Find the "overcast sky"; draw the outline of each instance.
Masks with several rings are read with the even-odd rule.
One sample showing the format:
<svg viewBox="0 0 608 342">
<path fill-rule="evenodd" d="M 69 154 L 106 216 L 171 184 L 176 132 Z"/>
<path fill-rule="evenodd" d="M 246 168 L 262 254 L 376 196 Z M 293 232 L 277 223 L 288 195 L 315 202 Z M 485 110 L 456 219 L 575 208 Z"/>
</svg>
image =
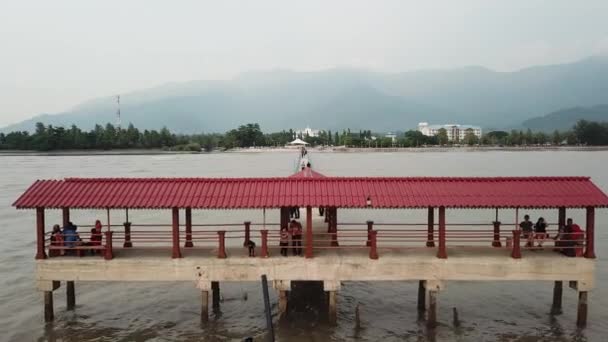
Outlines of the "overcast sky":
<svg viewBox="0 0 608 342">
<path fill-rule="evenodd" d="M 532 65 L 571 62 L 588 56 L 608 53 L 608 0 L 577 0 L 439 1 L 352 1 L 307 0 L 303 1 L 126 1 L 0 0 L 0 127 L 40 113 L 53 113 L 65 110 L 85 100 L 153 86 L 168 82 L 207 79 L 226 79 L 245 71 L 284 68 L 303 71 L 337 67 L 352 67 L 391 72 L 430 68 L 446 68 L 470 65 L 481 65 L 495 70 L 508 71 Z"/>
</svg>

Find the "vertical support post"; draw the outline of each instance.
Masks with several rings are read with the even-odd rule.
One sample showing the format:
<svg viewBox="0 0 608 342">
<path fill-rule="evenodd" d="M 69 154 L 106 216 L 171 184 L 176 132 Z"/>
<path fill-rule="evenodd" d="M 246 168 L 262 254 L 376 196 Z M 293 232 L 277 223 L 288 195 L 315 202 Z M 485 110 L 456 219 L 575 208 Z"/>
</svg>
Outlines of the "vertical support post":
<svg viewBox="0 0 608 342">
<path fill-rule="evenodd" d="M 74 281 L 67 281 L 66 284 L 66 295 L 67 305 L 66 303 L 67 310 L 74 310 L 75 306 L 75 290 Z"/>
<path fill-rule="evenodd" d="M 179 210 L 177 207 L 173 207 L 172 210 L 172 258 L 182 258 L 180 247 L 179 226 Z"/>
<path fill-rule="evenodd" d="M 427 221 L 427 239 L 426 246 L 429 247 L 435 247 L 434 238 L 434 210 L 433 206 L 428 208 Z"/>
<path fill-rule="evenodd" d="M 587 310 L 588 312 L 587 295 L 588 295 L 587 291 L 579 291 L 578 298 L 577 319 L 577 326 L 580 327 L 585 327 L 587 322 Z"/>
<path fill-rule="evenodd" d="M 219 248 L 218 249 L 218 258 L 222 259 L 227 257 L 225 249 L 225 231 L 218 231 Z"/>
<path fill-rule="evenodd" d="M 288 297 L 287 292 L 286 290 L 279 290 L 278 301 L 279 318 L 282 319 L 282 318 L 286 317 L 287 313 Z"/>
<path fill-rule="evenodd" d="M 493 224 L 494 232 L 492 246 L 495 247 L 501 247 L 500 236 L 500 228 L 501 222 L 497 221 L 494 221 Z"/>
<path fill-rule="evenodd" d="M 562 313 L 562 302 L 563 282 L 561 281 L 555 281 L 554 283 L 553 294 L 553 300 L 552 305 L 551 314 L 556 315 L 558 315 Z"/>
<path fill-rule="evenodd" d="M 130 248 L 132 247 L 131 236 L 131 222 L 127 222 L 129 221 L 123 223 L 124 227 L 124 232 L 125 238 L 123 246 L 125 248 Z"/>
<path fill-rule="evenodd" d="M 328 215 L 331 214 L 329 221 L 330 225 L 331 225 L 332 233 L 331 238 L 332 236 L 331 246 L 335 247 L 339 246 L 339 244 L 337 238 L 337 208 L 333 207 L 334 208 L 329 208 L 325 211 Z"/>
<path fill-rule="evenodd" d="M 251 223 L 250 221 L 246 221 L 244 222 L 245 230 L 245 234 L 243 246 L 248 246 L 248 242 L 250 241 L 250 229 Z"/>
<path fill-rule="evenodd" d="M 520 242 L 521 230 L 517 229 L 512 231 L 513 235 L 513 241 L 512 252 L 511 254 L 512 258 L 518 259 L 521 258 L 521 249 Z"/>
<path fill-rule="evenodd" d="M 206 290 L 202 290 L 201 293 L 201 322 L 207 322 L 209 318 L 209 311 L 208 307 L 209 301 L 208 291 Z"/>
<path fill-rule="evenodd" d="M 44 318 L 45 322 L 52 322 L 54 319 L 53 295 L 53 291 L 44 291 Z"/>
<path fill-rule="evenodd" d="M 427 326 L 431 328 L 432 328 L 436 327 L 437 323 L 437 311 L 436 313 L 437 307 L 437 291 L 435 290 L 430 290 L 428 291 L 429 299 L 429 304 L 427 320 Z"/>
<path fill-rule="evenodd" d="M 337 291 L 333 290 L 332 291 L 328 291 L 328 319 L 330 324 L 336 324 L 337 322 Z"/>
<path fill-rule="evenodd" d="M 566 221 L 566 208 L 564 207 L 559 207 L 558 212 L 558 228 L 561 228 L 565 227 Z"/>
<path fill-rule="evenodd" d="M 70 220 L 70 209 L 65 207 L 63 208 L 62 209 L 62 221 L 63 227 L 67 226 Z"/>
<path fill-rule="evenodd" d="M 43 207 L 36 207 L 36 217 L 37 239 L 37 253 L 34 259 L 46 259 L 47 257 L 45 250 L 45 213 Z M 52 302 L 52 297 L 51 300 Z"/>
<path fill-rule="evenodd" d="M 185 211 L 185 230 L 186 240 L 184 246 L 185 248 L 189 248 L 193 247 L 192 234 L 192 209 L 190 208 L 186 208 Z"/>
<path fill-rule="evenodd" d="M 212 296 L 212 308 L 217 310 L 220 306 L 220 289 L 219 282 L 217 281 L 213 281 L 211 282 Z"/>
<path fill-rule="evenodd" d="M 424 280 L 420 280 L 419 283 L 418 289 L 418 293 L 417 308 L 419 312 L 424 312 L 426 309 L 426 281 Z"/>
<path fill-rule="evenodd" d="M 113 259 L 113 255 L 112 238 L 113 232 L 111 231 L 105 231 L 106 242 L 104 254 L 104 258 L 105 260 L 109 260 Z"/>
<path fill-rule="evenodd" d="M 261 244 L 262 242 L 261 251 L 261 256 L 262 258 L 266 258 L 269 257 L 268 248 L 268 230 L 261 230 Z"/>
<path fill-rule="evenodd" d="M 367 237 L 366 246 L 369 247 L 371 246 L 372 235 L 373 225 L 373 221 L 369 220 L 365 223 L 367 223 Z"/>
<path fill-rule="evenodd" d="M 374 260 L 378 259 L 377 244 L 377 232 L 376 230 L 372 230 L 370 233 L 371 237 L 371 244 L 369 254 L 370 259 L 374 259 Z"/>
<path fill-rule="evenodd" d="M 440 258 L 446 259 L 447 257 L 446 242 L 446 226 L 445 211 L 445 207 L 441 206 L 438 211 L 439 213 L 439 245 L 437 257 Z"/>
<path fill-rule="evenodd" d="M 313 258 L 313 241 L 312 220 L 312 207 L 308 206 L 306 209 L 306 220 L 307 218 L 306 227 L 306 248 L 305 257 L 308 258 Z"/>
<path fill-rule="evenodd" d="M 595 207 L 586 207 L 586 233 L 585 235 L 586 239 L 585 243 L 586 247 L 585 254 L 585 258 L 590 258 L 594 259 L 596 256 L 594 250 L 594 234 L 595 212 Z"/>
</svg>

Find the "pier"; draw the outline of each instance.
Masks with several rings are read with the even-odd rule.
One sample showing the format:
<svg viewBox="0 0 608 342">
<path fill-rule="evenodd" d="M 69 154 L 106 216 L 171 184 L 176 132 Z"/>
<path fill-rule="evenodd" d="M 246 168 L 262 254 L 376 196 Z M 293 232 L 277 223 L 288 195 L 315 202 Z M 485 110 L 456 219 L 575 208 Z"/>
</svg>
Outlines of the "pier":
<svg viewBox="0 0 608 342">
<path fill-rule="evenodd" d="M 141 282 L 150 281 L 189 282 L 201 291 L 201 321 L 208 320 L 209 305 L 218 306 L 222 283 L 258 281 L 265 273 L 278 294 L 279 317 L 285 317 L 293 281 L 321 281 L 327 296 L 328 319 L 335 323 L 338 303 L 336 294 L 347 281 L 417 281 L 419 285 L 417 308 L 432 328 L 443 314 L 440 297 L 452 281 L 546 281 L 548 290 L 553 289 L 553 302 L 547 304 L 553 314 L 561 314 L 564 283 L 578 293 L 577 324 L 582 327 L 587 323 L 587 294 L 595 287 L 595 256 L 594 245 L 595 209 L 608 207 L 608 197 L 586 177 L 436 178 L 382 178 L 328 177 L 307 168 L 290 177 L 258 178 L 199 178 L 115 179 L 79 178 L 37 181 L 13 205 L 20 209 L 35 209 L 37 221 L 36 283 L 43 295 L 45 320 L 52 321 L 54 317 L 53 293 L 64 282 L 67 293 L 67 310 L 73 310 L 76 302 L 75 288 L 79 282 Z M 105 220 L 101 245 L 69 245 L 54 243 L 45 221 L 45 210 L 62 210 L 64 225 L 69 223 L 70 210 L 102 209 L 108 212 L 118 210 L 125 212 L 125 221 L 118 224 Z M 555 209 L 554 227 L 566 227 L 567 210 L 585 210 L 584 233 L 572 240 L 562 231 L 562 240 L 555 240 L 558 230 L 548 231 L 549 237 L 542 248 L 528 245 L 518 225 L 520 209 Z M 350 222 L 340 216 L 340 208 L 360 209 L 427 210 L 427 222 Z M 204 223 L 192 222 L 192 210 L 226 209 L 226 218 L 230 217 L 230 210 L 247 209 L 278 209 L 278 215 L 267 222 Z M 279 252 L 279 228 L 289 226 L 290 208 L 301 207 L 303 228 L 303 257 L 294 256 L 282 257 Z M 446 211 L 464 208 L 491 209 L 496 211 L 495 220 L 484 224 L 446 221 Z M 136 210 L 171 209 L 171 215 L 165 224 L 146 225 L 136 222 Z M 499 222 L 498 209 L 513 214 L 508 222 Z M 555 252 L 553 248 L 572 249 L 571 257 Z M 249 256 L 247 241 L 255 242 L 255 256 Z M 84 228 L 79 235 L 84 242 L 90 240 Z"/>
</svg>

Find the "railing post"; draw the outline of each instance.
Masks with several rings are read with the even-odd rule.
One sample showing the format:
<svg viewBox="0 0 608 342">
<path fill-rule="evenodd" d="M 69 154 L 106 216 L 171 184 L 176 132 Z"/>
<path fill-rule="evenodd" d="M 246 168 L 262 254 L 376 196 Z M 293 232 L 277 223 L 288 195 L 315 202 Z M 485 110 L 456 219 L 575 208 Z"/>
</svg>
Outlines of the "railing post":
<svg viewBox="0 0 608 342">
<path fill-rule="evenodd" d="M 175 208 L 172 208 L 172 244 L 173 248 L 172 249 L 172 258 L 182 258 L 179 240 L 180 240 L 179 235 L 179 210 L 177 207 L 173 207 Z"/>
<path fill-rule="evenodd" d="M 192 234 L 192 212 L 191 208 L 186 208 L 185 211 L 185 223 L 186 227 L 185 228 L 186 240 L 184 246 L 185 248 L 189 248 L 193 247 Z"/>
<path fill-rule="evenodd" d="M 369 220 L 365 223 L 367 223 L 367 237 L 366 246 L 369 247 L 371 246 L 372 233 L 373 227 L 373 221 Z"/>
<path fill-rule="evenodd" d="M 439 214 L 439 243 L 437 257 L 440 258 L 446 259 L 447 257 L 446 242 L 446 226 L 445 211 L 445 207 L 441 206 L 438 210 Z"/>
<path fill-rule="evenodd" d="M 434 238 L 434 210 L 433 206 L 428 208 L 427 221 L 427 239 L 426 246 L 429 247 L 435 247 Z"/>
<path fill-rule="evenodd" d="M 130 248 L 132 247 L 131 236 L 131 222 L 125 222 L 123 223 L 124 227 L 124 237 L 125 235 L 123 247 L 126 248 Z"/>
<path fill-rule="evenodd" d="M 218 251 L 218 258 L 223 259 L 227 257 L 225 249 L 225 231 L 218 231 L 219 248 Z"/>
<path fill-rule="evenodd" d="M 518 259 L 521 258 L 521 249 L 520 242 L 521 230 L 514 230 L 512 231 L 513 235 L 513 239 L 512 254 L 511 253 L 512 258 Z"/>
<path fill-rule="evenodd" d="M 306 216 L 307 220 L 306 225 L 306 246 L 305 257 L 308 258 L 313 258 L 313 241 L 312 220 L 312 207 L 308 206 L 306 209 Z"/>
<path fill-rule="evenodd" d="M 37 207 L 36 210 L 37 245 L 37 253 L 34 259 L 46 259 L 47 257 L 45 250 L 45 212 L 43 207 Z"/>
<path fill-rule="evenodd" d="M 377 232 L 376 230 L 372 230 L 370 233 L 370 238 L 371 242 L 369 254 L 370 259 L 378 259 L 377 244 Z"/>
<path fill-rule="evenodd" d="M 251 223 L 250 221 L 246 221 L 244 222 L 245 230 L 245 234 L 243 246 L 248 246 L 248 242 L 250 241 L 250 229 Z"/>
<path fill-rule="evenodd" d="M 499 221 L 494 221 L 493 223 L 494 231 L 494 235 L 492 245 L 494 247 L 500 247 L 502 246 L 500 240 L 500 228 L 501 222 Z"/>
<path fill-rule="evenodd" d="M 585 258 L 596 258 L 594 250 L 594 234 L 595 212 L 595 207 L 586 207 L 586 225 L 585 244 L 586 249 L 584 254 Z"/>
<path fill-rule="evenodd" d="M 269 257 L 268 250 L 268 230 L 261 230 L 261 256 L 262 258 L 266 258 Z"/>
<path fill-rule="evenodd" d="M 105 235 L 106 241 L 104 257 L 105 260 L 109 260 L 113 259 L 113 254 L 112 239 L 113 231 L 105 231 Z"/>
</svg>

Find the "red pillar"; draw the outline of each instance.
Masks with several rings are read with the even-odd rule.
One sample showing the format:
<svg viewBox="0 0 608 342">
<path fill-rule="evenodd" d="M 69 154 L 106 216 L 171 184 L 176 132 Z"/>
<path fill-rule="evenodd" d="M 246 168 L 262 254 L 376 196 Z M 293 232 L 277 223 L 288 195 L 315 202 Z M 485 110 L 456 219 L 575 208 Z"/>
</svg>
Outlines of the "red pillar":
<svg viewBox="0 0 608 342">
<path fill-rule="evenodd" d="M 104 259 L 109 260 L 113 259 L 113 253 L 112 240 L 112 236 L 113 232 L 111 231 L 105 231 L 106 243 L 104 257 Z"/>
<path fill-rule="evenodd" d="M 47 257 L 45 250 L 45 213 L 43 207 L 37 207 L 36 210 L 37 245 L 37 253 L 34 259 L 46 259 Z"/>
<path fill-rule="evenodd" d="M 565 227 L 566 223 L 566 208 L 564 207 L 560 207 L 558 213 L 558 228 L 562 228 Z"/>
<path fill-rule="evenodd" d="M 288 228 L 289 220 L 289 209 L 284 207 L 281 207 L 280 210 L 280 228 Z"/>
<path fill-rule="evenodd" d="M 186 208 L 185 211 L 185 221 L 186 229 L 185 227 L 186 240 L 184 246 L 184 247 L 188 248 L 193 247 L 192 236 L 192 212 L 191 208 Z"/>
<path fill-rule="evenodd" d="M 62 208 L 62 221 L 63 227 L 67 226 L 70 220 L 70 212 L 69 208 Z"/>
<path fill-rule="evenodd" d="M 366 246 L 369 247 L 371 246 L 372 235 L 373 225 L 373 221 L 369 220 L 365 223 L 367 223 L 367 237 Z"/>
<path fill-rule="evenodd" d="M 268 251 L 268 230 L 261 230 L 262 245 L 261 248 L 261 257 L 266 258 L 269 256 Z"/>
<path fill-rule="evenodd" d="M 439 213 L 439 245 L 437 257 L 440 258 L 447 258 L 446 241 L 446 226 L 445 211 L 445 207 L 441 206 L 438 211 Z"/>
<path fill-rule="evenodd" d="M 308 258 L 312 258 L 313 256 L 313 241 L 312 220 L 312 207 L 308 206 L 306 209 L 306 220 L 307 218 L 306 227 L 306 246 L 305 257 Z"/>
<path fill-rule="evenodd" d="M 332 237 L 331 246 L 337 247 L 339 244 L 337 238 L 337 208 L 333 207 L 335 208 L 328 208 L 326 209 L 326 213 L 332 212 L 331 213 L 331 217 L 330 221 L 332 232 Z"/>
<path fill-rule="evenodd" d="M 124 222 L 124 230 L 125 238 L 123 246 L 125 248 L 130 248 L 132 247 L 131 236 L 131 223 L 129 222 Z"/>
<path fill-rule="evenodd" d="M 375 230 L 373 230 L 370 232 L 371 242 L 369 255 L 370 259 L 378 259 L 377 244 L 377 231 Z"/>
<path fill-rule="evenodd" d="M 175 208 L 172 208 L 172 240 L 173 244 L 172 253 L 172 258 L 180 258 L 182 257 L 180 248 L 179 237 L 179 210 L 177 207 L 173 207 Z"/>
<path fill-rule="evenodd" d="M 595 212 L 595 207 L 586 207 L 586 245 L 585 258 L 596 258 L 594 250 L 594 234 Z"/>
<path fill-rule="evenodd" d="M 521 230 L 517 229 L 512 231 L 513 235 L 513 239 L 512 254 L 511 253 L 512 258 L 518 259 L 521 258 L 521 249 L 520 242 Z"/>
<path fill-rule="evenodd" d="M 501 222 L 498 221 L 494 221 L 493 223 L 494 231 L 494 235 L 492 245 L 494 247 L 501 247 L 500 236 L 500 228 Z"/>
<path fill-rule="evenodd" d="M 225 231 L 218 231 L 219 248 L 218 249 L 218 258 L 220 258 L 222 259 L 227 257 L 225 249 Z"/>
<path fill-rule="evenodd" d="M 250 221 L 246 221 L 244 222 L 245 232 L 244 242 L 243 246 L 248 246 L 248 242 L 250 241 L 250 229 L 251 223 Z"/>
<path fill-rule="evenodd" d="M 427 231 L 427 239 L 426 246 L 429 247 L 435 247 L 434 238 L 434 210 L 433 206 L 428 208 Z"/>
</svg>

